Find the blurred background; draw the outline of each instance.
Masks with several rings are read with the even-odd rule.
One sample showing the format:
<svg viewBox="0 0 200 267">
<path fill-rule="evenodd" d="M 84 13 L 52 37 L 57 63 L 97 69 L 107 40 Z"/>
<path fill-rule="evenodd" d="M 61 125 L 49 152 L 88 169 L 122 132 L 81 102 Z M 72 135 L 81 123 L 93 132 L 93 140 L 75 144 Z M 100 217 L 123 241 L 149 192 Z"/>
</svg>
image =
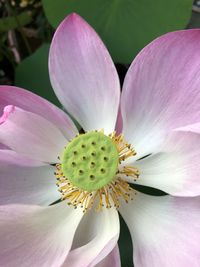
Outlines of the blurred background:
<svg viewBox="0 0 200 267">
<path fill-rule="evenodd" d="M 172 31 L 189 28 L 200 28 L 200 0 L 122 0 L 0 0 L 0 84 L 15 85 L 31 91 L 49 100 L 58 106 L 60 105 L 54 94 L 49 80 L 48 69 L 48 52 L 52 37 L 55 30 L 64 17 L 72 12 L 76 12 L 89 22 L 98 33 L 106 45 L 114 61 L 122 83 L 124 76 L 130 63 L 141 49 L 147 44 L 157 37 L 165 33 Z M 133 247 L 128 229 L 121 218 L 121 231 L 119 243 L 121 256 L 122 267 L 133 267 L 132 256 Z"/>
</svg>

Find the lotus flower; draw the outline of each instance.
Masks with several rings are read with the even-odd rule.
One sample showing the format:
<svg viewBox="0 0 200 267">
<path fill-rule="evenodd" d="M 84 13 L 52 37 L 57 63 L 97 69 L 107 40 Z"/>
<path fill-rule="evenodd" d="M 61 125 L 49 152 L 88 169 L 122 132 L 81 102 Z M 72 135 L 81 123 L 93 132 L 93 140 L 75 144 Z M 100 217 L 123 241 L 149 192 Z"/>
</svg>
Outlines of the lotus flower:
<svg viewBox="0 0 200 267">
<path fill-rule="evenodd" d="M 83 129 L 81 135 L 67 114 L 52 104 L 36 95 L 20 88 L 9 86 L 0 86 L 0 103 L 3 113 L 0 122 L 0 161 L 1 167 L 0 192 L 0 266 L 5 267 L 61 267 L 120 267 L 120 261 L 117 243 L 120 230 L 118 211 L 122 215 L 130 230 L 134 248 L 133 260 L 136 267 L 162 266 L 169 267 L 200 266 L 200 196 L 200 134 L 200 53 L 200 30 L 189 30 L 170 33 L 158 38 L 142 50 L 133 62 L 126 75 L 121 96 L 119 80 L 115 67 L 107 50 L 94 30 L 79 15 L 71 14 L 61 23 L 55 34 L 51 45 L 49 57 L 49 71 L 51 82 L 57 96 L 66 110 L 76 119 Z M 164 196 L 152 196 L 136 191 L 136 184 L 157 188 L 169 194 Z"/>
</svg>

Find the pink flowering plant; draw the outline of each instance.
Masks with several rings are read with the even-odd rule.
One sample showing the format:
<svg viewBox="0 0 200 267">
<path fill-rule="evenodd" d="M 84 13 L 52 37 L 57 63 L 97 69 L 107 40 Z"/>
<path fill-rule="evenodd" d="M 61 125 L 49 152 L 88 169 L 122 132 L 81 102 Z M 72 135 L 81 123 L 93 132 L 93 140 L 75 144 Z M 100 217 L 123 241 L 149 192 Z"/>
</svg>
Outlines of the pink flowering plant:
<svg viewBox="0 0 200 267">
<path fill-rule="evenodd" d="M 120 231 L 119 212 L 129 227 L 134 249 L 133 256 L 134 267 L 177 267 L 200 266 L 200 180 L 200 53 L 200 30 L 188 30 L 169 33 L 157 39 L 142 50 L 132 63 L 126 75 L 121 95 L 118 75 L 110 56 L 103 43 L 93 29 L 79 15 L 71 14 L 62 22 L 56 31 L 50 48 L 49 59 L 49 74 L 55 93 L 65 109 L 76 119 L 83 129 L 80 134 L 70 117 L 63 111 L 44 99 L 23 89 L 10 86 L 0 86 L 0 105 L 3 112 L 0 121 L 0 163 L 1 167 L 0 184 L 0 267 L 121 267 L 119 252 L 117 244 Z M 151 196 L 137 191 L 135 185 L 142 185 L 162 190 L 168 195 L 162 196 Z"/>
</svg>

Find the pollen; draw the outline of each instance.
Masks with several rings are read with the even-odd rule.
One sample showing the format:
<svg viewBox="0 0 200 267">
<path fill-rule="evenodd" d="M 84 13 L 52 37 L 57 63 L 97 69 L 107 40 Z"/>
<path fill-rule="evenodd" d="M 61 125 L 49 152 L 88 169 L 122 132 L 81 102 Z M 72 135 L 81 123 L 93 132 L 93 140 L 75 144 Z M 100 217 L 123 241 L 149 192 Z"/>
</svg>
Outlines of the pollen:
<svg viewBox="0 0 200 267">
<path fill-rule="evenodd" d="M 122 162 L 136 154 L 135 150 L 126 142 L 125 142 L 122 134 L 118 135 L 114 132 L 108 136 L 102 131 L 93 131 L 76 136 L 65 148 L 62 155 L 59 157 L 60 163 L 56 164 L 56 169 L 55 174 L 57 181 L 57 185 L 62 195 L 62 200 L 66 200 L 70 206 L 72 204 L 75 208 L 80 207 L 82 208 L 84 213 L 94 207 L 96 211 L 101 211 L 103 207 L 109 208 L 114 207 L 119 208 L 121 199 L 127 202 L 132 199 L 136 192 L 123 178 L 123 176 L 128 176 L 135 181 L 139 177 L 139 173 L 138 169 L 132 166 L 126 166 L 122 167 Z"/>
</svg>

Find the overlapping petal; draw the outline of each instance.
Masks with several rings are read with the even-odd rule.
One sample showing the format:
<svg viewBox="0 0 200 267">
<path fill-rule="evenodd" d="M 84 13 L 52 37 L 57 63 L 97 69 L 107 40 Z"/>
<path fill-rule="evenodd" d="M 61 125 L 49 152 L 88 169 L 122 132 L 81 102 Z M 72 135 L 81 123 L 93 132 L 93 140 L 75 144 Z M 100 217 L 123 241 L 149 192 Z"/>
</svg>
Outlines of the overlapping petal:
<svg viewBox="0 0 200 267">
<path fill-rule="evenodd" d="M 0 180 L 0 205 L 20 203 L 23 204 L 29 204 L 48 205 L 54 202 L 60 198 L 60 194 L 57 189 L 56 185 L 56 181 L 54 175 L 54 167 L 49 165 L 45 165 L 40 162 L 28 159 L 10 150 L 0 150 L 0 167 L 1 171 Z"/>
<path fill-rule="evenodd" d="M 36 267 L 40 266 L 43 267 L 60 267 L 64 261 L 70 249 L 76 229 L 83 215 L 81 210 L 75 210 L 72 208 L 67 206 L 65 202 L 47 208 L 35 206 L 12 205 L 0 206 L 0 266 L 9 267 L 31 267 L 29 266 Z"/>
<path fill-rule="evenodd" d="M 17 107 L 11 106 L 6 106 L 4 109 L 4 113 L 0 121 L 0 142 L 17 152 L 27 156 L 27 157 L 45 162 L 57 162 L 57 158 L 63 150 L 65 145 L 67 144 L 67 140 L 57 127 L 42 117 L 38 115 L 21 109 Z"/>
<path fill-rule="evenodd" d="M 51 83 L 59 99 L 66 109 L 80 124 L 86 131 L 103 128 L 108 134 L 114 130 L 117 116 L 120 92 L 120 88 L 118 76 L 115 67 L 107 50 L 98 36 L 92 28 L 79 16 L 75 14 L 70 14 L 59 26 L 55 34 L 51 45 L 49 59 L 49 68 Z"/>
<path fill-rule="evenodd" d="M 119 249 L 117 245 L 110 253 L 109 255 L 104 258 L 101 262 L 94 266 L 90 266 L 93 267 L 121 267 L 119 251 Z"/>
<path fill-rule="evenodd" d="M 142 160 L 136 161 L 131 164 L 138 168 L 140 172 L 139 178 L 135 181 L 132 179 L 128 179 L 125 177 L 126 180 L 142 185 L 153 187 L 164 191 L 172 195 L 181 196 L 195 196 L 200 195 L 200 175 L 199 177 L 200 169 L 200 135 L 196 133 L 192 132 L 177 131 L 173 131 L 166 139 L 163 145 L 161 145 L 158 152 Z"/>
<path fill-rule="evenodd" d="M 174 128 L 181 127 L 199 122 L 200 112 L 200 92 L 199 88 L 200 80 L 200 56 L 199 52 L 200 40 L 200 30 L 185 30 L 166 34 L 157 39 L 143 49 L 133 62 L 126 76 L 122 92 L 121 109 L 123 120 L 123 131 L 128 141 L 134 145 L 139 157 L 155 152 L 165 137 L 165 133 L 169 130 Z"/>
<path fill-rule="evenodd" d="M 116 209 L 112 208 L 111 210 L 106 209 L 102 212 L 96 213 L 93 211 L 85 215 L 77 230 L 74 241 L 72 249 L 69 254 L 63 267 L 90 267 L 94 266 L 103 260 L 113 249 L 116 245 L 119 235 L 119 218 Z"/>
<path fill-rule="evenodd" d="M 13 86 L 5 86 L 0 85 L 0 112 L 3 112 L 4 107 L 8 105 L 13 105 L 25 110 L 39 115 L 46 119 L 56 126 L 64 135 L 67 139 L 71 139 L 77 134 L 77 130 L 72 121 L 63 111 L 48 101 L 41 97 L 35 94 L 21 88 Z"/>
<path fill-rule="evenodd" d="M 173 197 L 169 196 L 160 197 L 150 196 L 138 193 L 135 199 L 127 205 L 123 204 L 120 211 L 128 226 L 132 237 L 134 249 L 134 267 L 149 267 L 149 265 L 153 267 L 161 266 L 166 267 L 175 267 L 179 266 L 183 267 L 190 266 L 196 267 L 200 266 L 200 249 L 199 245 L 200 235 L 200 197 L 186 198 Z"/>
</svg>

